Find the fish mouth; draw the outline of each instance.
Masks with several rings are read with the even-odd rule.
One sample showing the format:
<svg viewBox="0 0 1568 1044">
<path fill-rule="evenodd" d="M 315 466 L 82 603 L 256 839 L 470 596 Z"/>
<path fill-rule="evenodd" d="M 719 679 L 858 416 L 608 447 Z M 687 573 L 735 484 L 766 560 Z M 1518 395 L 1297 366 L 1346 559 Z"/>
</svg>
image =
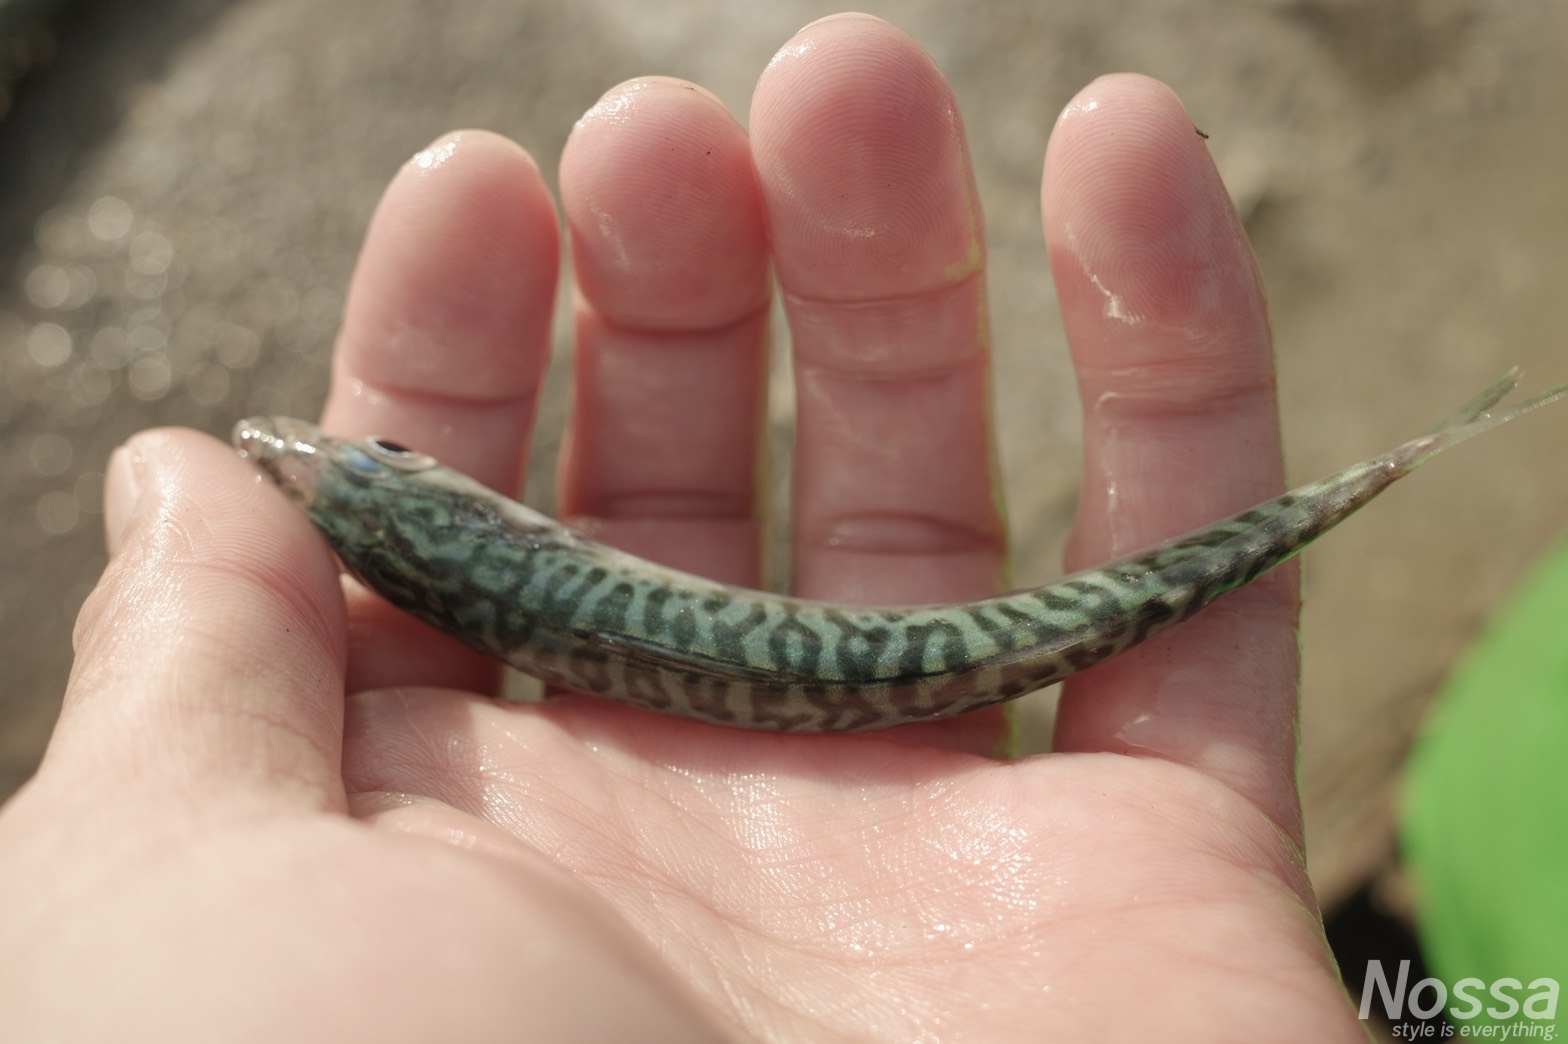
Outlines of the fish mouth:
<svg viewBox="0 0 1568 1044">
<path fill-rule="evenodd" d="M 231 440 L 242 457 L 260 462 L 273 457 L 282 452 L 284 441 L 273 418 L 257 416 L 241 420 L 234 427 Z"/>
<path fill-rule="evenodd" d="M 265 471 L 290 499 L 303 507 L 309 507 L 315 497 L 316 475 L 321 466 L 320 456 L 323 433 L 315 425 L 285 417 L 256 416 L 241 420 L 233 429 L 232 442 L 241 456 L 253 461 Z"/>
</svg>

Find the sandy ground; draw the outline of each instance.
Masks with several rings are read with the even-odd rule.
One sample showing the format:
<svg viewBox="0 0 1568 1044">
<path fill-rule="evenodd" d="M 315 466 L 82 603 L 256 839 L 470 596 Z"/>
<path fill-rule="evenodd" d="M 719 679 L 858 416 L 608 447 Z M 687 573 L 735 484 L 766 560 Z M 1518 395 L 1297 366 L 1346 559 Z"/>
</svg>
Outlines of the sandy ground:
<svg viewBox="0 0 1568 1044">
<path fill-rule="evenodd" d="M 755 74 L 795 28 L 833 7 L 690 0 L 658 9 L 637 0 L 476 0 L 458 5 L 410 0 L 139 0 L 82 0 L 55 31 L 53 59 L 22 82 L 0 128 L 0 664 L 0 797 L 23 782 L 41 755 L 70 663 L 70 622 L 101 567 L 99 482 L 107 453 L 130 432 L 154 424 L 187 424 L 221 434 L 248 412 L 314 412 L 357 243 L 382 185 L 402 160 L 447 128 L 482 125 L 514 136 L 552 172 L 571 122 L 608 86 L 639 73 L 674 74 L 705 83 L 744 118 Z M 1567 77 L 1568 7 L 1551 1 L 1420 0 L 937 2 L 867 4 L 920 39 L 953 81 L 968 126 L 989 232 L 1001 443 L 1020 584 L 1055 576 L 1078 482 L 1075 404 L 1039 231 L 1038 182 L 1045 138 L 1062 104 L 1098 73 L 1135 69 L 1167 80 L 1184 98 L 1244 211 L 1270 288 L 1291 476 L 1312 478 L 1418 432 L 1511 364 L 1525 367 L 1531 387 L 1568 378 L 1560 331 L 1568 324 L 1568 193 Z M 1388 863 L 1398 768 L 1432 693 L 1466 642 L 1568 521 L 1568 410 L 1559 407 L 1427 469 L 1307 556 L 1302 762 L 1312 875 L 1330 908 Z M 527 495 L 546 508 L 564 394 L 557 365 Z M 778 393 L 776 427 L 788 433 L 788 391 Z"/>
</svg>

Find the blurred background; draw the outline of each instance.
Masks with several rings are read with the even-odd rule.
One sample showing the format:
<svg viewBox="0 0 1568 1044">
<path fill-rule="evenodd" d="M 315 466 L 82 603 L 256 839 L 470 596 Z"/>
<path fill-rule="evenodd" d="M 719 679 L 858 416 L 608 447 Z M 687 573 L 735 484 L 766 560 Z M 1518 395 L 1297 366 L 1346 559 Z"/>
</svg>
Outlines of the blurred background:
<svg viewBox="0 0 1568 1044">
<path fill-rule="evenodd" d="M 743 121 L 757 72 L 800 25 L 838 9 L 828 2 L 581 0 L 0 0 L 0 691 L 0 799 L 28 778 L 42 752 L 69 668 L 71 621 L 102 566 L 100 482 L 108 452 L 147 425 L 184 424 L 225 436 L 235 419 L 255 412 L 316 413 L 357 244 L 381 189 L 402 161 L 446 129 L 482 125 L 522 142 L 551 177 L 572 122 L 615 82 L 649 72 L 686 77 L 712 88 Z M 1076 406 L 1040 235 L 1038 185 L 1045 140 L 1060 107 L 1097 74 L 1130 69 L 1165 79 L 1185 99 L 1247 222 L 1270 291 L 1291 479 L 1303 481 L 1384 449 L 1426 427 L 1512 364 L 1525 367 L 1527 390 L 1567 379 L 1568 166 L 1568 6 L 1548 0 L 1054 0 L 893 0 L 863 5 L 914 35 L 951 79 L 966 121 L 987 222 L 1002 455 L 1020 585 L 1053 578 L 1079 483 Z M 1568 524 L 1568 407 L 1556 407 L 1464 449 L 1405 483 L 1306 556 L 1302 764 L 1311 873 L 1343 947 L 1367 927 L 1396 932 L 1407 903 L 1395 868 L 1394 811 L 1399 772 L 1430 700 L 1466 643 Z M 559 339 L 527 499 L 547 510 L 565 400 L 564 340 Z M 782 383 L 774 396 L 776 444 L 787 453 L 791 397 Z"/>
</svg>

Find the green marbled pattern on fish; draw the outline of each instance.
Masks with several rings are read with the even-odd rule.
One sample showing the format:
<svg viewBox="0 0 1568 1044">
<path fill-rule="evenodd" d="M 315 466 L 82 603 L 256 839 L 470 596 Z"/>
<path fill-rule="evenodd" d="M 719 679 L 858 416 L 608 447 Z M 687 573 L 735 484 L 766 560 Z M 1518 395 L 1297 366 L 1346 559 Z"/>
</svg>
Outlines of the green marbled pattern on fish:
<svg viewBox="0 0 1568 1044">
<path fill-rule="evenodd" d="M 1445 448 L 1565 394 L 1558 387 L 1500 415 L 1487 413 L 1518 381 L 1510 373 L 1429 433 L 1384 454 L 1157 547 L 1031 590 L 966 603 L 916 607 L 859 607 L 807 601 L 724 585 L 649 562 L 593 541 L 420 454 L 377 440 L 340 440 L 303 421 L 255 417 L 237 425 L 234 441 L 306 511 L 353 574 L 392 604 L 473 647 L 551 683 L 675 715 L 734 727 L 801 732 L 864 730 L 943 718 L 1015 698 L 1113 657 L 1280 564 L 1426 459 Z"/>
</svg>

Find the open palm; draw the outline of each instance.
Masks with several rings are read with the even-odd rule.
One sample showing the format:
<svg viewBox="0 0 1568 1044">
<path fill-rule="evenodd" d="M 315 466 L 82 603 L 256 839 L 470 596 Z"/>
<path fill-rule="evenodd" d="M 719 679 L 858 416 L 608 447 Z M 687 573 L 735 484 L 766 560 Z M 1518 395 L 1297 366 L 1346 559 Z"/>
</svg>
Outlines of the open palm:
<svg viewBox="0 0 1568 1044">
<path fill-rule="evenodd" d="M 111 567 L 84 611 L 67 705 L 43 769 L 0 818 L 0 897 L 0 933 L 0 1007 L 26 1039 L 636 1040 L 1361 1040 L 1340 988 L 1305 874 L 1295 781 L 1295 576 L 1287 568 L 1068 687 L 1051 756 L 999 761 L 1007 720 L 995 711 L 879 735 L 771 736 L 716 729 L 575 696 L 528 708 L 492 702 L 496 669 L 339 580 L 326 545 L 280 494 L 223 446 L 189 432 L 149 432 L 110 466 Z M 985 596 L 1006 572 L 993 476 L 980 216 L 955 102 L 928 57 L 890 25 L 857 15 L 807 26 L 762 74 L 747 135 L 706 92 L 672 80 L 618 86 L 579 123 L 562 161 L 561 185 L 578 284 L 575 400 L 562 468 L 562 513 L 604 540 L 726 581 L 757 583 L 762 529 L 756 514 L 771 279 L 776 275 L 792 327 L 798 423 L 793 562 L 796 593 L 846 602 L 921 602 Z M 1261 500 L 1282 488 L 1265 305 L 1249 249 L 1201 141 L 1173 95 L 1152 80 L 1112 76 L 1088 87 L 1059 119 L 1045 165 L 1045 231 L 1085 409 L 1086 481 L 1069 565 L 1089 565 Z M 373 224 L 350 297 L 325 424 L 339 433 L 389 435 L 506 490 L 518 480 L 548 349 L 559 252 L 553 201 L 529 158 L 500 138 L 471 131 L 443 138 L 398 173 Z"/>
</svg>

